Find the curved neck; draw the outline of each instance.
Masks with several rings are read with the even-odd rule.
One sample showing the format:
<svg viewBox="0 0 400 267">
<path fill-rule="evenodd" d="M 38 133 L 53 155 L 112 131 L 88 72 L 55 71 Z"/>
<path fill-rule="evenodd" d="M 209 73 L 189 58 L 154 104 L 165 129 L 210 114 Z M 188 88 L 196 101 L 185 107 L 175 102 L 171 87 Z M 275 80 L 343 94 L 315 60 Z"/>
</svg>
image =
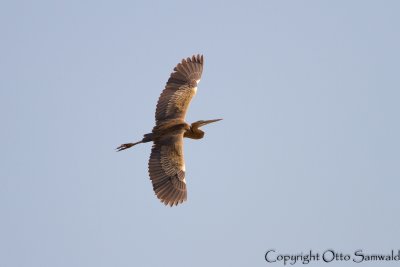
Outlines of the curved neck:
<svg viewBox="0 0 400 267">
<path fill-rule="evenodd" d="M 184 133 L 184 137 L 194 139 L 200 139 L 204 137 L 204 132 L 196 127 L 190 126 L 190 128 Z"/>
</svg>

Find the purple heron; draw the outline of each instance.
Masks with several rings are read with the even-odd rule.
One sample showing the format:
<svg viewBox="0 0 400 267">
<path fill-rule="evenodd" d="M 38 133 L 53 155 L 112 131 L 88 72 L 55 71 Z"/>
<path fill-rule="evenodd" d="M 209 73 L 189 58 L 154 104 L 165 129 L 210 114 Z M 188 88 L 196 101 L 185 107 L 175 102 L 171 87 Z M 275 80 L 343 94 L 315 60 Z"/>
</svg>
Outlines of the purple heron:
<svg viewBox="0 0 400 267">
<path fill-rule="evenodd" d="M 141 143 L 153 142 L 152 149 L 148 165 L 148 169 L 154 192 L 163 204 L 172 206 L 181 203 L 187 199 L 187 194 L 185 174 L 185 165 L 183 153 L 183 138 L 200 139 L 204 137 L 204 132 L 199 128 L 205 125 L 211 123 L 221 120 L 222 119 L 206 120 L 202 120 L 189 124 L 185 122 L 186 113 L 192 98 L 196 93 L 198 84 L 201 78 L 204 60 L 202 55 L 197 55 L 190 58 L 184 59 L 175 67 L 168 80 L 165 87 L 160 96 L 157 104 L 155 117 L 156 123 L 151 133 L 145 134 L 142 140 L 135 143 L 128 143 L 120 145 L 116 151 L 121 151 Z"/>
</svg>

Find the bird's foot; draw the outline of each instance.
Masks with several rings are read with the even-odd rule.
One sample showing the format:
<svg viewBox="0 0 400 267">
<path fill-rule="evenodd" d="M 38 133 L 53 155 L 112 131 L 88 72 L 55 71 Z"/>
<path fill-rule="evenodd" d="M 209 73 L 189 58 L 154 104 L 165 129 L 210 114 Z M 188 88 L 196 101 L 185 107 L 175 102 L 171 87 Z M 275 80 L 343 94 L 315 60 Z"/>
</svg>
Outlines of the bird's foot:
<svg viewBox="0 0 400 267">
<path fill-rule="evenodd" d="M 127 144 L 123 144 L 116 148 L 117 152 L 127 149 L 133 146 L 134 145 L 136 144 L 132 143 L 125 143 Z"/>
</svg>

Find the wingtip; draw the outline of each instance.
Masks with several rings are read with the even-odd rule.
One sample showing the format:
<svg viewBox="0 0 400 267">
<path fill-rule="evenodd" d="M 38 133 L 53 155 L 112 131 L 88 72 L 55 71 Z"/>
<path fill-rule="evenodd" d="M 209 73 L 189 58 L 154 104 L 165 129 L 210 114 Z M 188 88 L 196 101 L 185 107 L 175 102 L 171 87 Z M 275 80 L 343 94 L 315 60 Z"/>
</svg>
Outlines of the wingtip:
<svg viewBox="0 0 400 267">
<path fill-rule="evenodd" d="M 193 57 L 189 57 L 182 59 L 181 64 L 184 64 L 186 62 L 195 62 L 203 64 L 204 60 L 204 58 L 203 54 L 195 54 L 193 55 L 191 56 Z"/>
<path fill-rule="evenodd" d="M 177 206 L 182 203 L 186 202 L 187 198 L 187 195 L 184 194 L 182 197 L 178 197 L 173 199 L 168 199 L 167 197 L 158 195 L 157 194 L 156 192 L 156 197 L 158 198 L 160 202 L 166 206 L 171 206 L 169 207 Z"/>
</svg>

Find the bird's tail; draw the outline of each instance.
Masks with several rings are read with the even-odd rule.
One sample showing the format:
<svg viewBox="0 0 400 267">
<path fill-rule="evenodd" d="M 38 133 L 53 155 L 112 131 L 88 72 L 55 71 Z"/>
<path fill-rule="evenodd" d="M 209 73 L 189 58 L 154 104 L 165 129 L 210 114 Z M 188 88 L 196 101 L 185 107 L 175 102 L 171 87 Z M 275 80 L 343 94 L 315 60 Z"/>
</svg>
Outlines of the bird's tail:
<svg viewBox="0 0 400 267">
<path fill-rule="evenodd" d="M 148 142 L 153 141 L 153 133 L 146 133 L 148 134 L 144 134 L 144 136 L 141 142 L 145 143 Z"/>
</svg>

